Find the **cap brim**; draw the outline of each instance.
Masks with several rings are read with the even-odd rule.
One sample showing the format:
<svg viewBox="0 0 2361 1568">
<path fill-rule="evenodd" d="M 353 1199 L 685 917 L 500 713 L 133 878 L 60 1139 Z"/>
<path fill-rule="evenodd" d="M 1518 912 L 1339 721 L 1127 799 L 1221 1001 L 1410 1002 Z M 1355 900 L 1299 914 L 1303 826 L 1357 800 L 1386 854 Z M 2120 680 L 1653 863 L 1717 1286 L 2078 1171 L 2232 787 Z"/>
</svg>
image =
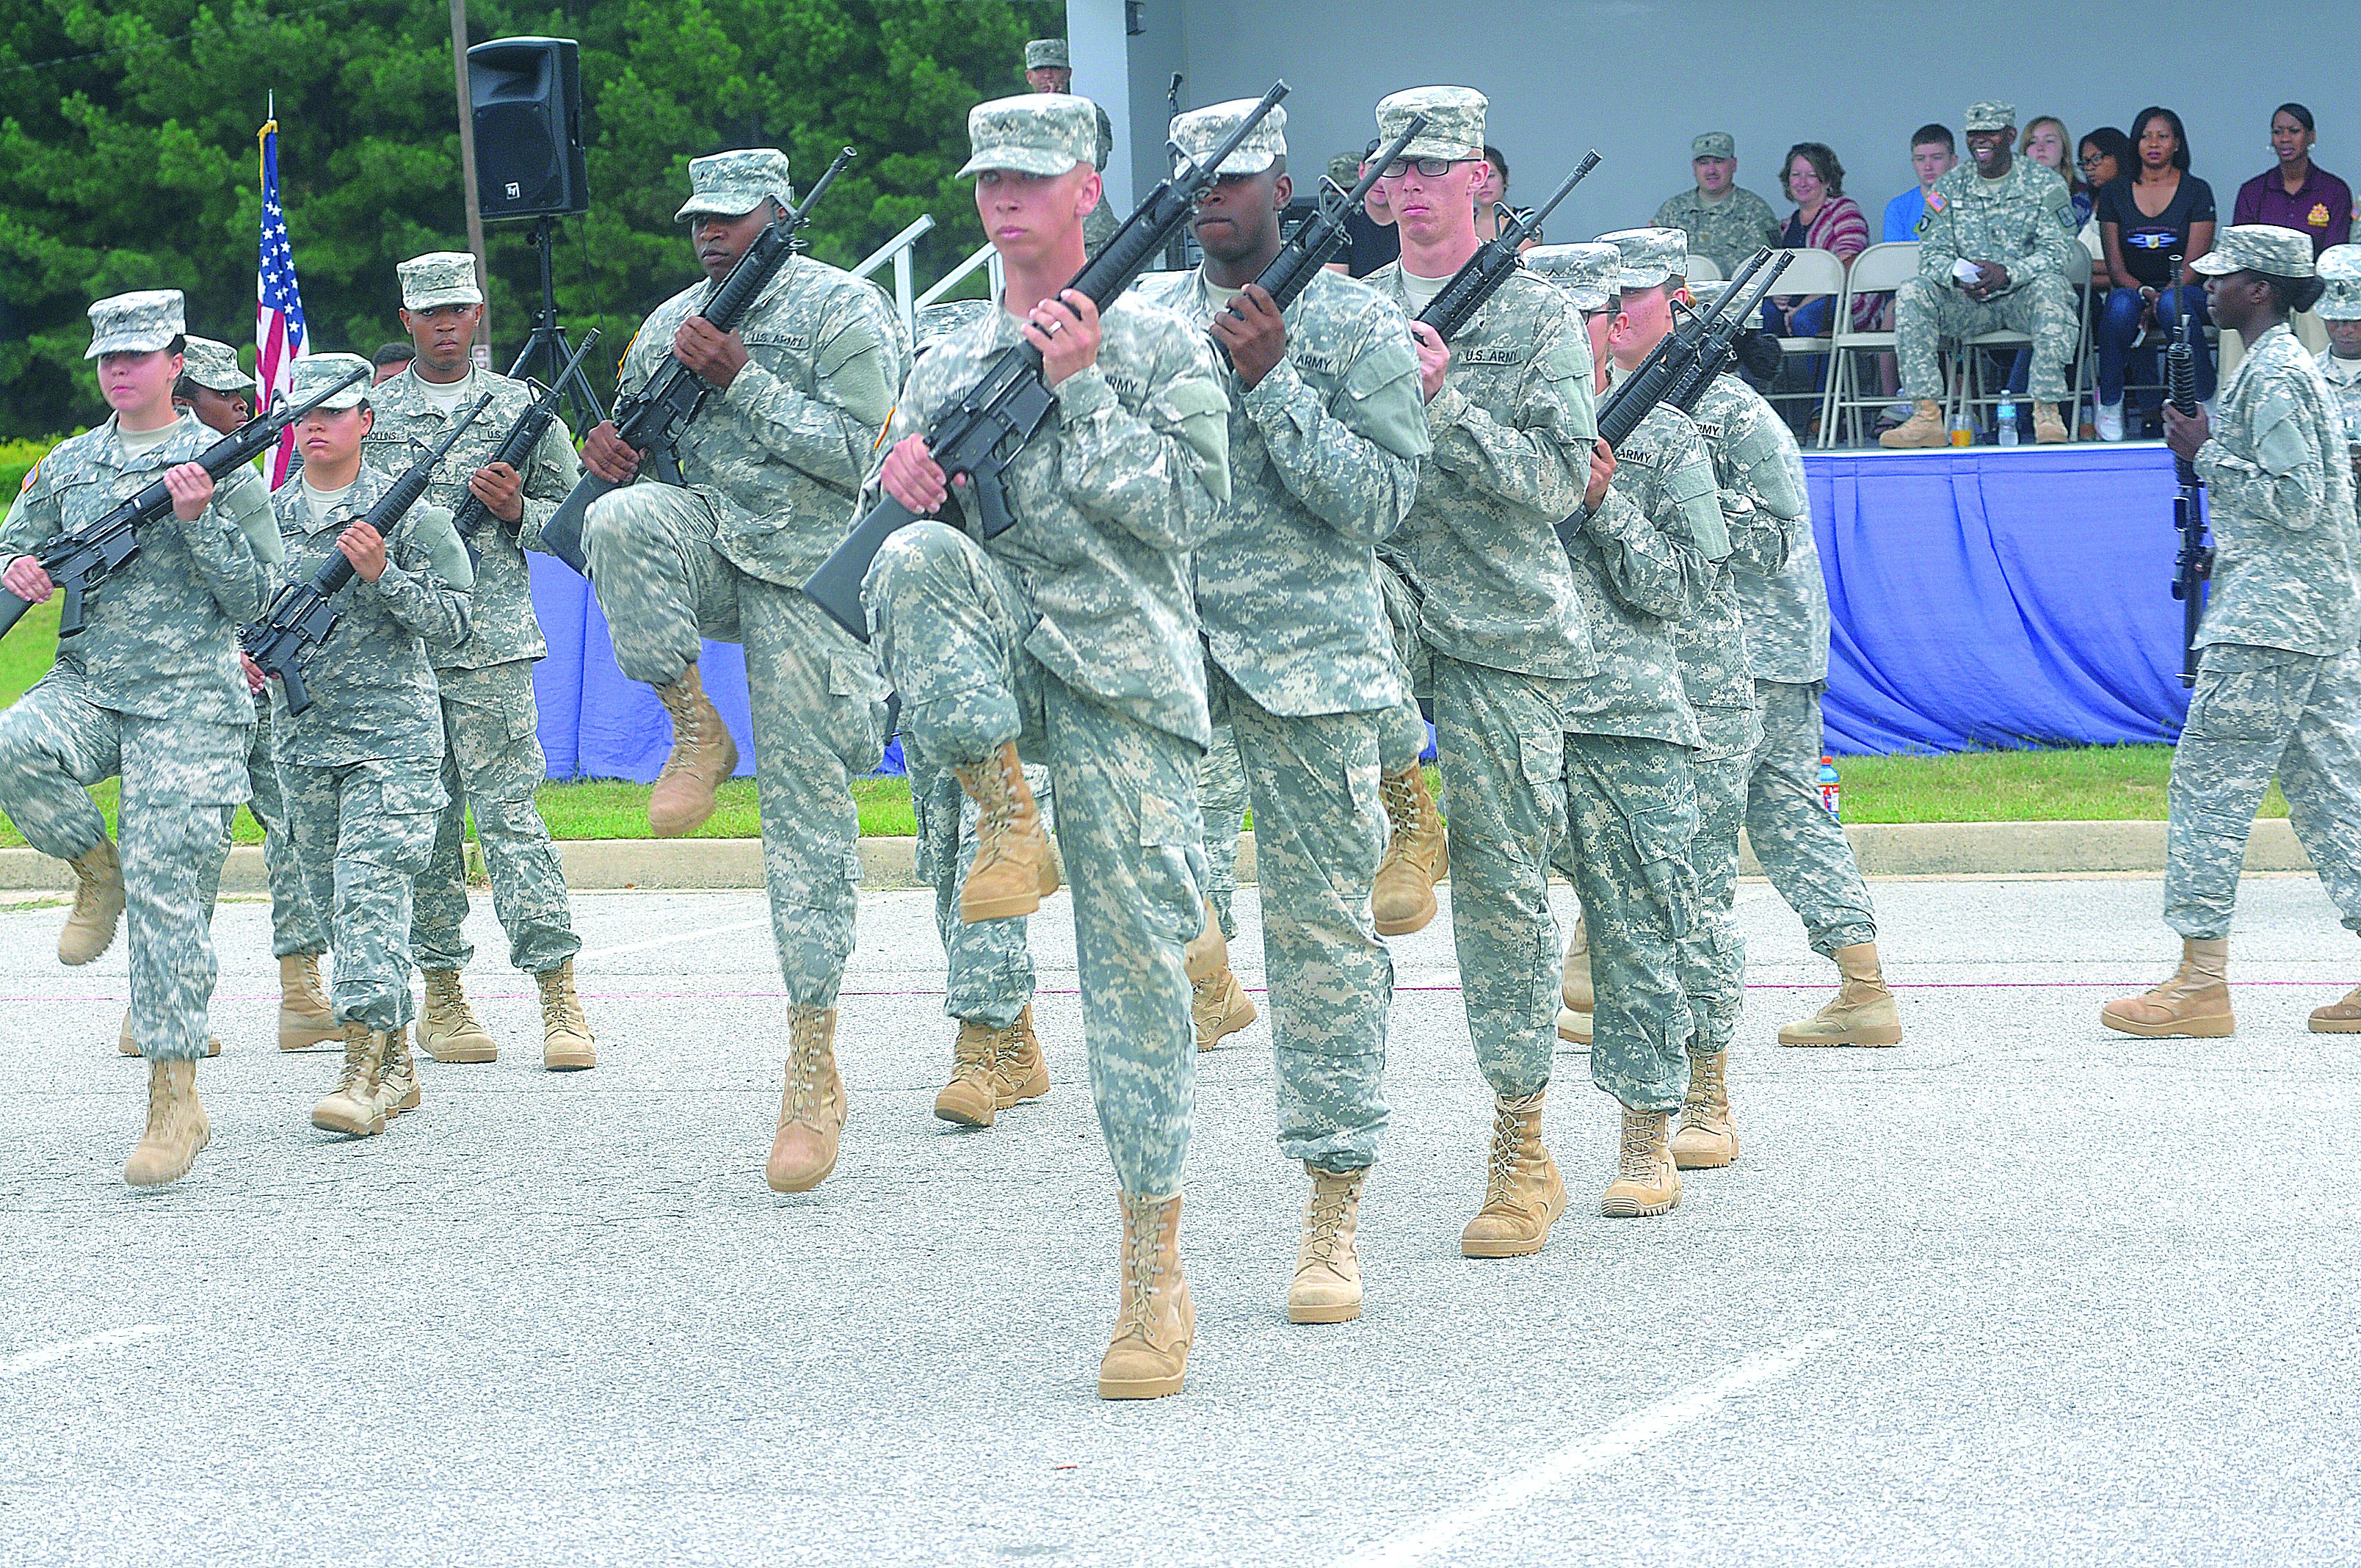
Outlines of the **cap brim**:
<svg viewBox="0 0 2361 1568">
<path fill-rule="evenodd" d="M 227 394 L 252 391 L 257 384 L 251 378 L 243 378 L 226 382 L 220 380 L 192 377 L 196 385 L 219 393 Z"/>
<path fill-rule="evenodd" d="M 1651 268 L 1647 269 L 1624 269 L 1618 273 L 1618 289 L 1626 291 L 1654 287 L 1664 283 L 1673 274 L 1668 269 Z"/>
<path fill-rule="evenodd" d="M 1274 165 L 1277 155 L 1268 150 L 1250 151 L 1242 149 L 1232 154 L 1215 172 L 1220 175 L 1245 176 L 1264 172 Z M 1192 156 L 1209 156 L 1215 148 L 1208 148 Z M 1174 170 L 1178 172 L 1180 166 L 1176 160 Z"/>
<path fill-rule="evenodd" d="M 1072 159 L 1041 148 L 1003 146 L 979 149 L 958 171 L 954 178 L 968 178 L 987 170 L 1011 171 L 1043 177 L 1053 177 L 1086 164 L 1087 159 Z"/>
<path fill-rule="evenodd" d="M 431 309 L 449 305 L 478 305 L 484 302 L 480 292 L 472 288 L 433 291 L 404 300 L 404 309 L 413 311 Z"/>
<path fill-rule="evenodd" d="M 694 195 L 675 212 L 675 222 L 684 222 L 695 216 L 707 215 L 732 218 L 741 217 L 754 211 L 766 200 L 772 199 L 769 192 L 762 192 L 743 201 L 742 204 L 723 200 L 713 194 Z"/>
<path fill-rule="evenodd" d="M 2244 263 L 2225 258 L 2217 248 L 2190 261 L 2186 264 L 2194 271 L 2202 275 L 2218 277 L 2246 269 Z"/>
<path fill-rule="evenodd" d="M 113 336 L 94 338 L 84 356 L 86 359 L 95 358 L 104 354 L 122 352 L 143 353 L 159 351 L 169 347 L 173 334 L 154 335 L 142 334 L 134 335 L 116 334 Z"/>
<path fill-rule="evenodd" d="M 1426 159 L 1438 159 L 1458 161 L 1473 160 L 1483 156 L 1481 148 L 1469 147 L 1422 135 L 1411 142 L 1397 158 L 1404 161 Z"/>
</svg>

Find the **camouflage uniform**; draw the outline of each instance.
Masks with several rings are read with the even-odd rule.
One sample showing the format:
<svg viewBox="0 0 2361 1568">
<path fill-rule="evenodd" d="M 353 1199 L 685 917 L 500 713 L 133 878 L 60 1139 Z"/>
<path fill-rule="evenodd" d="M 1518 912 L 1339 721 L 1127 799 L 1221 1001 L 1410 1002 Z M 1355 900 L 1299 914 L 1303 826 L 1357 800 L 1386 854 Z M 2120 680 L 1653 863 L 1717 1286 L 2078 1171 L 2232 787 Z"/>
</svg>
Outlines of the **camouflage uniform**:
<svg viewBox="0 0 2361 1568">
<path fill-rule="evenodd" d="M 1904 283 L 1895 295 L 1895 331 L 1902 397 L 1934 401 L 1942 396 L 1939 340 L 1957 340 L 2004 328 L 2030 334 L 2032 340 L 2029 392 L 2037 403 L 2062 404 L 2069 395 L 2066 375 L 2078 342 L 2081 317 L 2072 277 L 2082 273 L 2074 214 L 2067 188 L 2056 172 L 2020 156 L 1999 180 L 1985 180 L 1971 160 L 1938 180 L 1918 225 L 1919 276 Z M 1951 270 L 1955 260 L 2000 263 L 2009 274 L 2004 291 L 1978 303 L 1960 291 Z"/>
<path fill-rule="evenodd" d="M 1025 70 L 1060 69 L 1069 71 L 1069 92 L 1071 88 L 1071 56 L 1067 39 L 1029 39 L 1024 51 Z M 1093 256 L 1119 228 L 1123 215 L 1114 213 L 1104 199 L 1084 218 L 1083 228 L 1086 251 Z M 1093 102 L 1096 137 L 1092 161 L 1094 170 L 1104 176 L 1112 154 L 1113 124 L 1104 107 Z"/>
<path fill-rule="evenodd" d="M 1420 594 L 1410 562 L 1398 550 L 1381 548 L 1376 567 L 1380 599 L 1394 655 L 1394 674 L 1404 695 L 1381 722 L 1380 761 L 1384 773 L 1397 773 L 1415 765 L 1431 744 L 1420 696 L 1432 699 L 1431 661 L 1420 634 Z"/>
<path fill-rule="evenodd" d="M 1059 840 L 1071 892 L 1093 1102 L 1122 1191 L 1160 1201 L 1180 1191 L 1196 1058 L 1183 948 L 1205 924 L 1196 769 L 1210 735 L 1187 553 L 1211 533 L 1228 494 L 1224 396 L 1204 334 L 1168 312 L 1126 296 L 1104 312 L 1097 361 L 1056 388 L 1054 415 L 1009 464 L 1003 479 L 1016 525 L 987 543 L 943 521 L 919 521 L 894 533 L 873 562 L 862 592 L 885 668 L 904 699 L 905 740 L 937 765 L 974 765 L 1011 741 L 1049 764 L 1057 800 Z M 1060 173 L 1087 155 L 1087 127 L 1047 94 L 979 104 L 968 122 L 977 154 L 963 170 Z M 880 450 L 923 432 L 1007 349 L 1024 341 L 1016 319 L 998 310 L 943 339 L 912 371 Z"/>
<path fill-rule="evenodd" d="M 2361 245 L 2347 244 L 2331 247 L 2317 258 L 2316 269 L 2326 289 L 2314 312 L 2323 321 L 2361 321 Z M 2323 349 L 2314 357 L 2342 415 L 2343 433 L 2348 443 L 2361 446 L 2361 357 L 2339 358 L 2333 345 Z"/>
<path fill-rule="evenodd" d="M 2185 938 L 2227 937 L 2251 823 L 2275 771 L 2288 799 L 2293 827 L 2348 927 L 2361 932 L 2361 521 L 2356 521 L 2345 433 L 2330 390 L 2284 322 L 2261 334 L 2221 393 L 2211 435 L 2195 460 L 2207 492 L 2216 553 L 2209 602 L 2200 630 L 2201 668 L 2171 773 L 2165 921 Z M 2235 226 L 2198 265 L 2202 271 L 2227 272 L 2246 265 Z"/>
<path fill-rule="evenodd" d="M 684 432 L 679 449 L 685 486 L 642 477 L 594 501 L 586 519 L 585 544 L 620 667 L 632 679 L 668 685 L 697 660 L 701 635 L 742 642 L 745 651 L 767 884 L 777 947 L 791 1004 L 831 1008 L 853 940 L 860 832 L 849 779 L 872 772 L 883 754 L 885 688 L 871 654 L 798 590 L 834 546 L 905 368 L 906 351 L 888 303 L 873 285 L 800 255 L 785 263 L 738 325 L 750 362 Z M 697 192 L 681 213 L 753 210 L 741 186 L 773 168 L 784 195 L 785 158 L 734 152 L 692 162 Z M 620 390 L 642 389 L 668 353 L 680 323 L 711 297 L 716 285 L 702 281 L 659 306 L 642 327 L 621 368 Z"/>
<path fill-rule="evenodd" d="M 151 1061 L 199 1059 L 209 1039 L 205 1010 L 218 971 L 207 927 L 206 882 L 220 867 L 223 809 L 245 799 L 253 703 L 236 653 L 235 630 L 264 608 L 279 555 L 264 488 L 249 471 L 236 471 L 217 482 L 212 503 L 192 522 L 166 515 L 139 530 L 140 554 L 85 593 L 83 630 L 61 641 L 55 667 L 0 718 L 0 807 L 36 850 L 64 860 L 80 859 L 103 842 L 106 827 L 86 787 L 120 773 L 119 850 L 126 900 L 132 1028 L 141 1054 Z M 0 533 L 0 561 L 24 554 L 55 533 L 78 530 L 216 442 L 215 434 L 184 411 L 162 444 L 134 456 L 126 453 L 115 419 L 61 443 L 29 473 Z M 120 343 L 103 319 L 93 347 L 159 348 L 179 330 L 180 301 L 170 294 L 171 332 Z M 162 304 L 120 306 L 122 312 L 163 317 Z"/>
<path fill-rule="evenodd" d="M 1209 746 L 1199 768 L 1198 796 L 1208 878 L 1207 893 L 1224 938 L 1235 938 L 1234 903 L 1236 885 L 1235 866 L 1249 800 L 1244 764 L 1230 724 L 1224 718 L 1213 725 Z"/>
<path fill-rule="evenodd" d="M 579 477 L 579 465 L 563 422 L 554 419 L 518 471 L 523 481 L 522 519 L 513 530 L 486 510 L 468 542 L 477 554 L 469 633 L 457 646 L 430 644 L 445 733 L 442 784 L 446 801 L 437 823 L 432 861 L 417 877 L 412 939 L 418 966 L 428 970 L 463 970 L 474 950 L 462 927 L 469 907 L 464 850 L 465 819 L 471 808 L 496 910 L 510 939 L 511 964 L 534 974 L 558 968 L 578 952 L 560 861 L 533 799 L 548 771 L 539 741 L 531 665 L 547 652 L 533 609 L 525 551 L 540 548 L 539 528 Z M 535 394 L 528 384 L 477 368 L 465 378 L 460 411 L 489 392 L 493 399 L 436 469 L 424 500 L 456 513 L 467 499 L 469 477 L 487 463 Z M 412 441 L 430 445 L 444 435 L 455 415 L 430 400 L 415 362 L 369 393 L 376 422 L 364 444 L 364 461 L 392 474 L 409 466 Z M 401 264 L 405 309 L 479 302 L 471 256 L 440 252 Z"/>
<path fill-rule="evenodd" d="M 1725 279 L 1732 277 L 1759 248 L 1781 245 L 1784 226 L 1763 196 L 1735 185 L 1720 198 L 1711 199 L 1694 187 L 1662 203 L 1651 221 L 1653 226 L 1683 230 L 1689 252 L 1712 258 Z"/>
<path fill-rule="evenodd" d="M 1371 919 L 1370 889 L 1389 831 L 1378 789 L 1381 727 L 1404 698 L 1379 602 L 1374 547 L 1395 529 L 1417 495 L 1419 463 L 1430 448 L 1414 351 L 1400 312 L 1371 288 L 1323 272 L 1288 307 L 1286 356 L 1250 390 L 1228 370 L 1231 503 L 1195 556 L 1195 591 L 1213 688 L 1253 802 L 1283 1154 L 1333 1171 L 1358 1170 L 1373 1163 L 1386 1118 L 1382 1075 L 1393 966 Z M 1142 291 L 1192 323 L 1209 323 L 1229 299 L 1200 269 L 1155 280 Z M 1184 115 L 1174 134 L 1191 152 L 1209 151 L 1239 114 Z M 1206 790 L 1210 860 L 1217 806 Z M 1220 806 L 1219 823 L 1235 825 L 1240 803 Z"/>
</svg>

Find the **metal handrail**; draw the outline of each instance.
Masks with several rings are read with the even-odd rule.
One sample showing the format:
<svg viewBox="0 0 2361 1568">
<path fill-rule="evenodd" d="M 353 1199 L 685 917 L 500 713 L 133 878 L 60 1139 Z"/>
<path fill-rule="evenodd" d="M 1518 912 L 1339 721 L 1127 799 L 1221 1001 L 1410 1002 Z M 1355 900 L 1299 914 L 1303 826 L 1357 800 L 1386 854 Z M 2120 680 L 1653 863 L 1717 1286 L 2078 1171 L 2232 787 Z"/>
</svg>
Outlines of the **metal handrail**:
<svg viewBox="0 0 2361 1568">
<path fill-rule="evenodd" d="M 992 295 L 996 300 L 1005 289 L 1005 279 L 997 251 L 987 241 L 915 302 L 914 313 L 931 305 L 981 266 L 987 268 Z"/>
<path fill-rule="evenodd" d="M 919 302 L 913 300 L 914 274 L 912 250 L 916 243 L 937 225 L 931 214 L 922 214 L 852 269 L 852 276 L 867 278 L 890 258 L 894 270 L 894 298 L 896 311 L 907 334 L 914 331 L 915 316 Z"/>
</svg>

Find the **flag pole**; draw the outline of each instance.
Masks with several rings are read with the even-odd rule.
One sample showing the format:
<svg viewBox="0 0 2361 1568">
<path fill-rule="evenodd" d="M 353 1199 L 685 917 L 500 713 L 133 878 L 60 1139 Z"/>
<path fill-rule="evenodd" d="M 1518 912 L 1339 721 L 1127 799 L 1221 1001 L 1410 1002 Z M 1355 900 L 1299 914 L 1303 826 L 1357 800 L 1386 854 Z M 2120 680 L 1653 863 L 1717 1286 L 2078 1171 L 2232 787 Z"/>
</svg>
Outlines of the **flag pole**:
<svg viewBox="0 0 2361 1568">
<path fill-rule="evenodd" d="M 487 299 L 472 352 L 488 360 L 492 335 L 489 302 L 489 279 L 478 187 L 476 155 L 472 126 L 472 104 L 467 75 L 466 0 L 449 0 L 460 148 L 461 170 L 468 247 L 476 260 L 479 288 Z"/>
</svg>

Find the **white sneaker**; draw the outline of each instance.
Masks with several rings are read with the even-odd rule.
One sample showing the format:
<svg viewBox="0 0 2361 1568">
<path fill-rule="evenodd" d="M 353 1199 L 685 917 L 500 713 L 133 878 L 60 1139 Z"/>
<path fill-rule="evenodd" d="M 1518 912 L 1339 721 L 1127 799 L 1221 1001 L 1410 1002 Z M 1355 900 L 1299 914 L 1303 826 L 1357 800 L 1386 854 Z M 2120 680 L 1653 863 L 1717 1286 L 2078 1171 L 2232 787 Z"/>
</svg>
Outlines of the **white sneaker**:
<svg viewBox="0 0 2361 1568">
<path fill-rule="evenodd" d="M 2094 425 L 2099 437 L 2103 442 L 2118 443 L 2124 439 L 2124 411 L 2122 401 L 2112 403 L 2094 403 Z"/>
</svg>

